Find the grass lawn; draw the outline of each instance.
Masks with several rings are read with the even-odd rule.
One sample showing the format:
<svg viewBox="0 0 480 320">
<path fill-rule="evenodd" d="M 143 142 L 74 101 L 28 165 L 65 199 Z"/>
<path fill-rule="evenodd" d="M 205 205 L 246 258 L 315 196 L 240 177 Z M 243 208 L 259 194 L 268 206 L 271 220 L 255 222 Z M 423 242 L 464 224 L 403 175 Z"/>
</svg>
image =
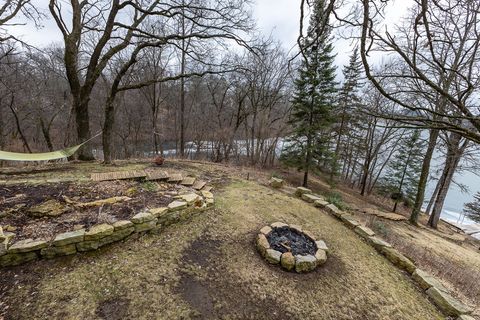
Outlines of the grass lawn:
<svg viewBox="0 0 480 320">
<path fill-rule="evenodd" d="M 421 290 L 405 275 L 343 225 L 325 213 L 287 194 L 270 189 L 255 182 L 241 179 L 233 173 L 215 192 L 217 204 L 215 208 L 196 215 L 191 220 L 170 226 L 158 234 L 151 234 L 102 248 L 95 252 L 80 254 L 70 257 L 38 261 L 17 267 L 1 270 L 0 287 L 0 318 L 13 319 L 252 319 L 444 319 Z M 254 243 L 257 230 L 275 220 L 300 225 L 325 241 L 331 250 L 327 263 L 308 274 L 287 273 L 277 266 L 269 266 L 255 250 Z M 226 176 L 219 168 L 194 166 L 199 170 L 209 170 L 208 174 Z"/>
</svg>

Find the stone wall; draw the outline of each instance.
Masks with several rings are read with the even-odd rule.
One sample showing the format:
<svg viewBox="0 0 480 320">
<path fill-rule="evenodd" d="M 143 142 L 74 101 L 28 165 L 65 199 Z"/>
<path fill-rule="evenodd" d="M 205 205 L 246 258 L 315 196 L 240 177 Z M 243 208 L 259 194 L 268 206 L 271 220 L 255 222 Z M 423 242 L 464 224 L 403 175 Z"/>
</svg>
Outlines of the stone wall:
<svg viewBox="0 0 480 320">
<path fill-rule="evenodd" d="M 311 190 L 299 186 L 296 190 L 295 195 L 305 201 L 327 212 L 338 219 L 375 249 L 394 265 L 400 269 L 405 271 L 419 286 L 427 295 L 434 304 L 447 316 L 465 320 L 472 319 L 469 315 L 473 310 L 469 307 L 453 297 L 448 289 L 443 286 L 440 281 L 424 271 L 417 268 L 414 261 L 401 253 L 390 244 L 377 237 L 374 231 L 369 228 L 364 226 L 351 215 L 341 210 L 334 205 L 327 202 L 321 195 L 313 194 Z"/>
<path fill-rule="evenodd" d="M 51 240 L 27 239 L 12 243 L 13 234 L 0 230 L 0 267 L 4 267 L 17 265 L 41 258 L 47 259 L 74 254 L 87 251 L 95 250 L 103 246 L 126 239 L 134 234 L 144 233 L 152 231 L 158 231 L 171 224 L 187 219 L 195 213 L 202 211 L 214 205 L 214 195 L 208 191 L 181 195 L 166 207 L 150 209 L 138 213 L 129 220 L 118 221 L 112 224 L 102 223 L 94 226 L 87 230 L 81 229 L 58 234 Z"/>
</svg>

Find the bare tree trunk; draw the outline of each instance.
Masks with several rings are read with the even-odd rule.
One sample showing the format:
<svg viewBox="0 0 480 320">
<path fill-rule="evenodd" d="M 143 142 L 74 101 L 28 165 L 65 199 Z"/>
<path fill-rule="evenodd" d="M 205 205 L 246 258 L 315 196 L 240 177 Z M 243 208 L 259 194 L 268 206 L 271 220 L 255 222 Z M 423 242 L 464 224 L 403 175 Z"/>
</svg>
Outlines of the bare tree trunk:
<svg viewBox="0 0 480 320">
<path fill-rule="evenodd" d="M 112 164 L 113 160 L 112 152 L 113 150 L 112 141 L 115 118 L 114 98 L 110 97 L 106 100 L 105 111 L 105 117 L 103 131 L 102 140 L 104 156 L 104 164 Z"/>
<path fill-rule="evenodd" d="M 416 225 L 418 224 L 418 220 L 425 197 L 425 192 L 430 171 L 430 167 L 432 158 L 436 145 L 439 134 L 439 130 L 432 129 L 430 131 L 429 142 L 428 146 L 423 162 L 422 167 L 422 171 L 419 180 L 417 193 L 414 206 L 413 207 L 411 215 L 409 219 L 410 223 Z"/>
<path fill-rule="evenodd" d="M 13 108 L 14 100 L 14 96 L 12 95 L 9 107 L 14 117 L 17 130 L 20 136 L 24 146 L 28 151 L 30 153 L 32 153 L 32 151 L 24 134 L 20 124 L 20 121 L 14 107 Z"/>
<path fill-rule="evenodd" d="M 53 145 L 51 139 L 49 126 L 46 126 L 44 121 L 43 118 L 39 117 L 40 124 L 42 132 L 43 135 L 48 148 L 50 152 L 54 151 Z"/>
</svg>

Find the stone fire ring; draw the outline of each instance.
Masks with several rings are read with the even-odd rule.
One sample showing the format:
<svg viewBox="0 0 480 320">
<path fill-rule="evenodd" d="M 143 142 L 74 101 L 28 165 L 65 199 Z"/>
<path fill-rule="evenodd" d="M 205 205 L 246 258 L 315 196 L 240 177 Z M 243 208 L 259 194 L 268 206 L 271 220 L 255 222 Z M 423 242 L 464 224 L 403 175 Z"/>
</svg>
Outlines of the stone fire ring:
<svg viewBox="0 0 480 320">
<path fill-rule="evenodd" d="M 295 225 L 290 225 L 280 222 L 276 222 L 268 226 L 263 227 L 257 237 L 256 244 L 257 249 L 262 256 L 271 264 L 280 264 L 285 269 L 289 271 L 293 271 L 300 273 L 310 272 L 327 261 L 328 248 L 323 240 L 316 240 L 314 236 L 309 232 L 304 230 L 300 227 Z M 276 228 L 284 228 L 286 227 L 290 229 L 290 230 L 299 234 L 303 234 L 306 238 L 311 240 L 315 244 L 314 246 L 315 254 L 308 254 L 304 255 L 297 254 L 295 255 L 289 250 L 283 253 L 272 248 L 268 238 L 269 234 Z"/>
</svg>

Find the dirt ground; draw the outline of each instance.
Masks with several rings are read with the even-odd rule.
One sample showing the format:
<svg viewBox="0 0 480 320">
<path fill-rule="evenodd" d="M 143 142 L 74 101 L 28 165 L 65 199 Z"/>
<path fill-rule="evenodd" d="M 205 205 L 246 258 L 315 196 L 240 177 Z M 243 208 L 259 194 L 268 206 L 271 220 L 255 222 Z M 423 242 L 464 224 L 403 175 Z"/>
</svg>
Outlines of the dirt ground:
<svg viewBox="0 0 480 320">
<path fill-rule="evenodd" d="M 0 318 L 11 319 L 284 319 L 444 319 L 426 296 L 410 279 L 342 224 L 327 214 L 289 195 L 241 178 L 256 175 L 247 169 L 189 163 L 184 170 L 216 179 L 216 208 L 199 214 L 187 221 L 170 226 L 158 234 L 151 234 L 102 248 L 97 251 L 53 260 L 43 260 L 3 270 L 0 279 Z M 327 263 L 308 274 L 289 273 L 267 263 L 257 253 L 254 246 L 255 235 L 262 226 L 278 220 L 300 225 L 325 241 L 331 250 Z"/>
</svg>

